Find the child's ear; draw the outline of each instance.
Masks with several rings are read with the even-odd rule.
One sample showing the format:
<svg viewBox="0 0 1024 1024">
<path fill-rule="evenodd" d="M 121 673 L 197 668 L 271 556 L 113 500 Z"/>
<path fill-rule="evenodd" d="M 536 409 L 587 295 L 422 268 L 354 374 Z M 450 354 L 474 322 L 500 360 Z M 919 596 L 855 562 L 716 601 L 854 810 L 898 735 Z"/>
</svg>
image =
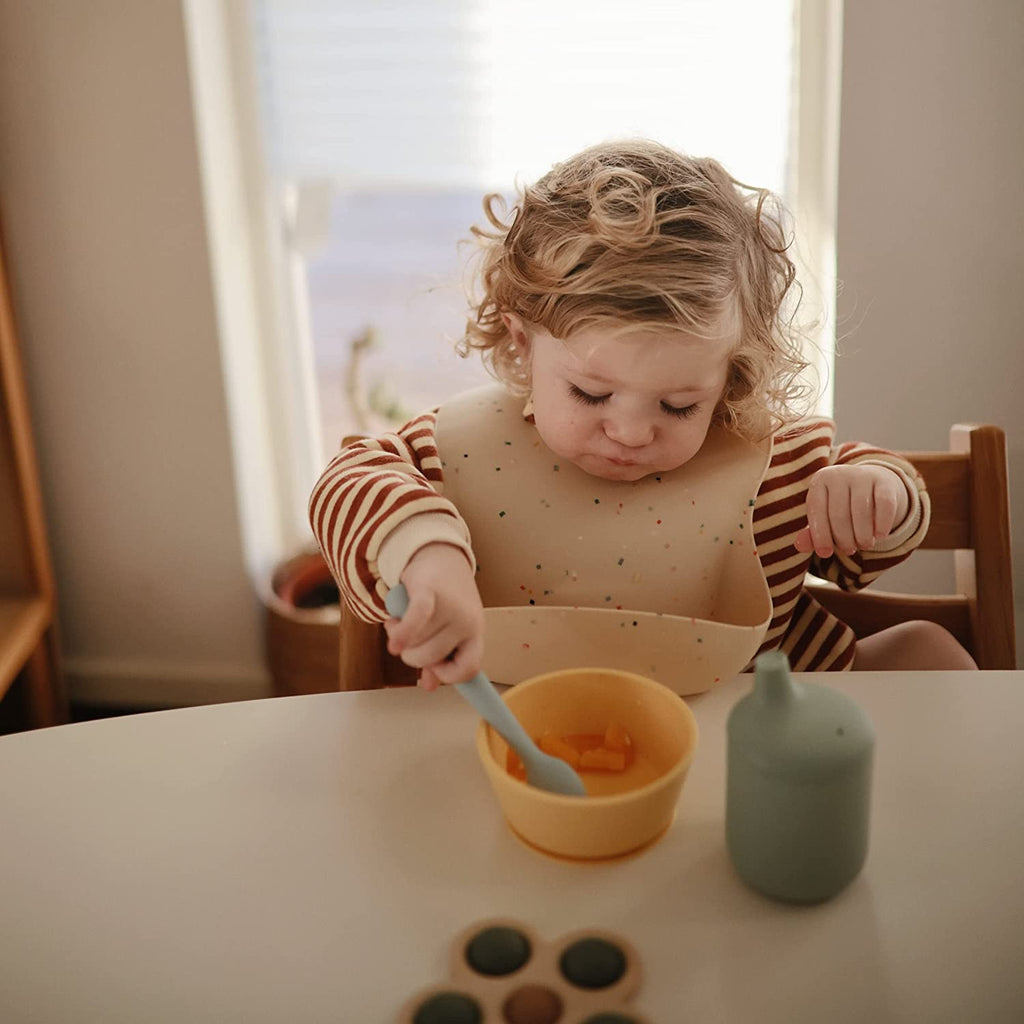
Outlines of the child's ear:
<svg viewBox="0 0 1024 1024">
<path fill-rule="evenodd" d="M 524 321 L 516 314 L 508 312 L 502 312 L 501 318 L 507 330 L 514 345 L 521 357 L 525 358 L 529 354 L 530 345 L 529 338 L 526 331 Z"/>
</svg>

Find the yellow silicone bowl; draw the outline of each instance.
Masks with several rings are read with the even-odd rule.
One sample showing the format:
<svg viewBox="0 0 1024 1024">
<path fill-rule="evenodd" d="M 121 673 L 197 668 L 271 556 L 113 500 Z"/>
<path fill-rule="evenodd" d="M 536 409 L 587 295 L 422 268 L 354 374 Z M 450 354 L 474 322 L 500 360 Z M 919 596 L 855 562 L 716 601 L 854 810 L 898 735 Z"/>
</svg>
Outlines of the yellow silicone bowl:
<svg viewBox="0 0 1024 1024">
<path fill-rule="evenodd" d="M 695 752 L 699 730 L 692 712 L 682 698 L 655 680 L 620 670 L 583 668 L 563 670 L 536 676 L 509 689 L 502 697 L 529 734 L 536 739 L 549 730 L 558 735 L 603 734 L 610 721 L 623 725 L 633 739 L 634 763 L 620 776 L 586 772 L 581 774 L 589 795 L 583 798 L 554 794 L 528 785 L 506 771 L 508 744 L 484 721 L 477 732 L 477 749 L 504 816 L 513 830 L 528 843 L 554 855 L 585 859 L 614 857 L 634 851 L 660 837 L 672 822 L 679 796 Z"/>
</svg>

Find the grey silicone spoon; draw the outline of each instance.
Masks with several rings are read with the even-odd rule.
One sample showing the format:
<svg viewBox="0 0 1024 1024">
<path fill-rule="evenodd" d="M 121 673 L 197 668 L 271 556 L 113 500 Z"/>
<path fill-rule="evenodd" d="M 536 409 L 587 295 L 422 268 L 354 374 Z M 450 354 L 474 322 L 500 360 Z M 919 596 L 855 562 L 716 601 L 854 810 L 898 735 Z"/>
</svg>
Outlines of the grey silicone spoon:
<svg viewBox="0 0 1024 1024">
<path fill-rule="evenodd" d="M 455 688 L 506 741 L 517 753 L 524 764 L 528 784 L 558 794 L 574 796 L 585 796 L 586 792 L 581 779 L 569 764 L 540 750 L 509 709 L 484 673 L 480 672 L 467 682 L 455 684 Z M 393 617 L 402 619 L 408 606 L 408 596 L 403 584 L 399 584 L 390 590 L 385 599 L 386 608 Z"/>
</svg>

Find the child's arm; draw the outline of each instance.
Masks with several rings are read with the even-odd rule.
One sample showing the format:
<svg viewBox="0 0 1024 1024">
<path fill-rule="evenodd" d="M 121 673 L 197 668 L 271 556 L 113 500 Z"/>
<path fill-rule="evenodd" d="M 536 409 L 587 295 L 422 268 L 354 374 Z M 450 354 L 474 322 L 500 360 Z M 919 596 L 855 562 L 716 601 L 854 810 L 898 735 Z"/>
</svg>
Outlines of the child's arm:
<svg viewBox="0 0 1024 1024">
<path fill-rule="evenodd" d="M 434 436 L 436 411 L 414 418 L 395 433 L 350 444 L 334 457 L 316 484 L 308 504 L 312 531 L 351 610 L 363 620 L 382 622 L 389 618 L 383 602 L 388 589 L 396 584 L 415 552 L 431 543 L 451 545 L 473 572 L 475 565 L 468 530 L 453 504 L 442 496 L 443 474 Z M 416 600 L 414 590 L 410 588 L 410 600 Z"/>
<path fill-rule="evenodd" d="M 814 551 L 810 571 L 847 589 L 860 589 L 875 579 L 881 572 L 906 558 L 921 543 L 928 526 L 930 506 L 923 481 L 910 464 L 892 453 L 853 442 L 831 450 L 830 465 L 818 471 L 811 479 L 807 497 L 807 525 L 793 541 L 798 551 Z"/>
</svg>

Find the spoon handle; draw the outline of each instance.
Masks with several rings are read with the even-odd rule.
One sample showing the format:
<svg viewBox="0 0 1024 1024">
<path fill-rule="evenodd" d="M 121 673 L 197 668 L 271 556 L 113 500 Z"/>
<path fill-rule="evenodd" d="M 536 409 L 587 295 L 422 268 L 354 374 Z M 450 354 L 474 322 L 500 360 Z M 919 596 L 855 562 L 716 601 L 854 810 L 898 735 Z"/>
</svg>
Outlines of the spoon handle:
<svg viewBox="0 0 1024 1024">
<path fill-rule="evenodd" d="M 471 680 L 455 685 L 455 689 L 491 724 L 508 743 L 518 750 L 528 749 L 534 745 L 529 736 L 501 698 L 484 672 L 478 672 Z M 386 608 L 393 617 L 401 619 L 408 608 L 408 594 L 403 584 L 399 583 L 388 592 L 385 599 Z"/>
<path fill-rule="evenodd" d="M 454 686 L 466 700 L 470 702 L 483 718 L 494 727 L 501 736 L 514 748 L 520 752 L 533 747 L 534 743 L 502 699 L 484 672 L 480 672 L 466 682 Z"/>
</svg>

